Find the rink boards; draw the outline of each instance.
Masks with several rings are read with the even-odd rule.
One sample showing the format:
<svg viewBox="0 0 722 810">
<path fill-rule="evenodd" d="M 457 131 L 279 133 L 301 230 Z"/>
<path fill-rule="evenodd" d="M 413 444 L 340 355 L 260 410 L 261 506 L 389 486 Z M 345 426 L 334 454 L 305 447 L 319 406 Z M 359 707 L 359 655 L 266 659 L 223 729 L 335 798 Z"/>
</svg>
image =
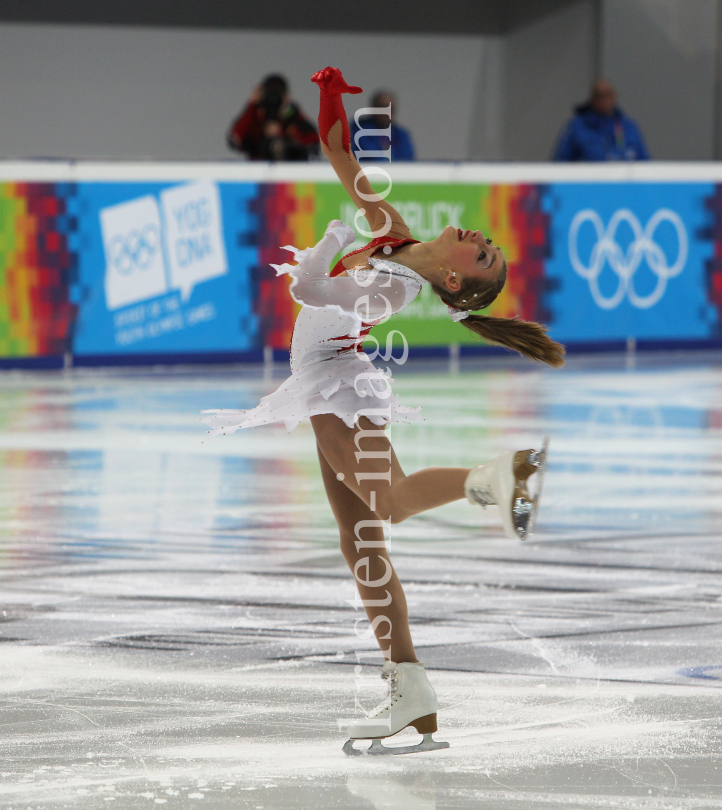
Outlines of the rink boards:
<svg viewBox="0 0 722 810">
<path fill-rule="evenodd" d="M 321 236 L 329 219 L 340 218 L 355 226 L 362 246 L 367 222 L 359 217 L 327 165 L 205 164 L 27 162 L 0 164 L 0 361 L 5 365 L 107 364 L 261 359 L 270 348 L 280 355 L 288 349 L 296 307 L 287 292 L 288 278 L 277 278 L 270 265 L 291 258 L 281 246 L 309 247 Z M 391 167 L 388 180 L 378 173 L 379 191 L 391 184 L 390 199 L 418 239 L 433 239 L 446 225 L 481 230 L 504 249 L 509 270 L 507 287 L 486 313 L 502 317 L 517 316 L 549 324 L 553 336 L 573 348 L 590 350 L 628 346 L 699 346 L 720 344 L 722 329 L 722 170 L 715 164 L 616 164 L 588 166 L 461 164 L 413 164 Z M 452 320 L 427 287 L 410 307 L 375 330 L 378 337 L 397 329 L 416 353 L 441 351 L 458 344 L 465 353 L 479 347 L 474 336 Z"/>
</svg>

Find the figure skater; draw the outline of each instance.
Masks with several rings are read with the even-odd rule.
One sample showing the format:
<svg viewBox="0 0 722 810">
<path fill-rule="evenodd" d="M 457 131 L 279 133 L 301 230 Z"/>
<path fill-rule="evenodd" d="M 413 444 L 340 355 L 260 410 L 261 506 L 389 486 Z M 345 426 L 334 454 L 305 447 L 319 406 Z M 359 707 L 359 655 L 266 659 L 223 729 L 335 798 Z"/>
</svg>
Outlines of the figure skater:
<svg viewBox="0 0 722 810">
<path fill-rule="evenodd" d="M 504 530 L 508 537 L 526 539 L 533 526 L 539 499 L 528 494 L 527 479 L 536 472 L 541 479 L 547 449 L 510 452 L 475 468 L 430 468 L 405 475 L 384 430 L 386 424 L 419 420 L 418 410 L 400 405 L 390 389 L 391 377 L 373 365 L 374 355 L 361 350 L 371 328 L 406 307 L 427 283 L 448 308 L 451 318 L 486 339 L 553 366 L 563 365 L 564 347 L 550 339 L 544 326 L 516 319 L 502 319 L 476 314 L 491 304 L 505 285 L 506 266 L 502 250 L 478 231 L 459 230 L 449 226 L 434 240 L 424 243 L 414 239 L 399 214 L 374 191 L 352 153 L 342 93 L 360 93 L 362 89 L 347 85 L 338 69 L 326 67 L 311 78 L 320 88 L 319 130 L 324 151 L 344 187 L 376 235 L 366 247 L 344 256 L 329 273 L 333 256 L 355 241 L 355 231 L 340 221 L 332 221 L 318 245 L 301 251 L 288 246 L 298 263 L 275 268 L 292 276 L 291 294 L 302 306 L 294 326 L 291 348 L 291 376 L 252 411 L 204 410 L 212 434 L 228 434 L 242 428 L 283 421 L 289 430 L 308 417 L 314 430 L 323 482 L 339 529 L 341 550 L 355 577 L 364 609 L 386 660 L 381 671 L 389 689 L 387 698 L 365 718 L 350 724 L 345 753 L 359 753 L 352 741 L 371 738 L 370 753 L 397 753 L 449 746 L 430 737 L 437 728 L 437 698 L 413 647 L 404 592 L 385 548 L 384 527 L 440 505 L 467 497 L 474 505 L 498 504 Z M 404 748 L 386 748 L 379 742 L 410 725 L 425 736 L 421 744 Z"/>
</svg>

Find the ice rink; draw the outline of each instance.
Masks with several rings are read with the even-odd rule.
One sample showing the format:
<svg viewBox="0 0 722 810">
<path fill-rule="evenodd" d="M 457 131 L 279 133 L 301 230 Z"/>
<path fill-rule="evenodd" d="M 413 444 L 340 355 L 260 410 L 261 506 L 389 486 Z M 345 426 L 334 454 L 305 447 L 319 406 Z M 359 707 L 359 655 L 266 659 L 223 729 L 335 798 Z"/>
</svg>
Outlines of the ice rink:
<svg viewBox="0 0 722 810">
<path fill-rule="evenodd" d="M 446 808 L 722 808 L 722 542 L 722 354 L 669 355 L 573 357 L 563 371 L 543 370 L 516 360 L 414 361 L 395 372 L 402 402 L 425 408 L 421 427 L 394 427 L 390 435 L 406 472 L 430 465 L 473 466 L 509 449 L 537 446 L 544 435 L 551 435 L 550 463 L 537 536 L 527 544 L 501 539 L 494 510 L 455 503 L 391 528 L 391 551 L 408 595 L 415 641 L 440 698 L 438 738 L 451 743 L 445 751 L 386 758 L 344 757 L 339 720 L 356 716 L 384 696 L 372 642 L 357 637 L 367 626 L 351 603 L 356 590 L 337 547 L 336 529 L 322 489 L 309 425 L 288 434 L 281 425 L 210 439 L 197 417 L 203 407 L 251 407 L 285 377 L 284 366 L 3 373 L 0 379 L 0 551 L 2 586 L 0 636 L 0 806 L 4 808 L 215 808 L 428 810 Z"/>
</svg>

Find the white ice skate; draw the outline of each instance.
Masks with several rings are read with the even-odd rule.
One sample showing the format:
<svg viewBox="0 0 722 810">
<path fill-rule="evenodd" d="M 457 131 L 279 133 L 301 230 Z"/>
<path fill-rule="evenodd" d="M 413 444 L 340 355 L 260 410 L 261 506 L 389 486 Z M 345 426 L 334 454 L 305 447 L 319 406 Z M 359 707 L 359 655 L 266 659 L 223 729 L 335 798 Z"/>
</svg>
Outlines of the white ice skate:
<svg viewBox="0 0 722 810">
<path fill-rule="evenodd" d="M 351 723 L 347 729 L 350 739 L 343 745 L 343 751 L 348 755 L 391 755 L 420 752 L 448 748 L 450 743 L 433 740 L 432 735 L 437 729 L 437 699 L 435 691 L 429 682 L 422 663 L 397 663 L 386 661 L 381 671 L 381 677 L 388 682 L 388 696 L 366 718 Z M 423 740 L 415 745 L 399 747 L 386 747 L 379 741 L 394 735 L 411 725 L 423 736 Z M 369 749 L 357 749 L 353 747 L 354 740 L 371 739 L 372 743 Z"/>
<path fill-rule="evenodd" d="M 489 463 L 473 468 L 467 477 L 465 484 L 465 492 L 470 502 L 485 507 L 492 504 L 498 504 L 504 530 L 508 537 L 526 540 L 533 532 L 539 506 L 550 438 L 546 437 L 540 450 L 530 450 L 506 453 Z M 530 495 L 526 481 L 536 472 L 537 491 L 535 495 Z"/>
<path fill-rule="evenodd" d="M 332 233 L 338 239 L 340 248 L 342 250 L 356 241 L 356 234 L 354 229 L 339 220 L 332 220 L 326 228 L 326 234 Z"/>
</svg>

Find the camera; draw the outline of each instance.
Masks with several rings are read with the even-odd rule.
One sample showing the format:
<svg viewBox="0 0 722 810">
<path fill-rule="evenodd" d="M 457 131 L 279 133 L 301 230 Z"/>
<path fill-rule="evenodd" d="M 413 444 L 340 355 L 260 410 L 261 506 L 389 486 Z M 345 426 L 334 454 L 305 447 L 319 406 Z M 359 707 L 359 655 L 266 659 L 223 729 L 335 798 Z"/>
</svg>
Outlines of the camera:
<svg viewBox="0 0 722 810">
<path fill-rule="evenodd" d="M 281 76 L 273 75 L 265 79 L 262 86 L 262 96 L 258 103 L 259 108 L 263 110 L 267 121 L 279 120 L 280 113 L 284 105 L 287 92 L 287 85 L 285 81 Z"/>
</svg>

